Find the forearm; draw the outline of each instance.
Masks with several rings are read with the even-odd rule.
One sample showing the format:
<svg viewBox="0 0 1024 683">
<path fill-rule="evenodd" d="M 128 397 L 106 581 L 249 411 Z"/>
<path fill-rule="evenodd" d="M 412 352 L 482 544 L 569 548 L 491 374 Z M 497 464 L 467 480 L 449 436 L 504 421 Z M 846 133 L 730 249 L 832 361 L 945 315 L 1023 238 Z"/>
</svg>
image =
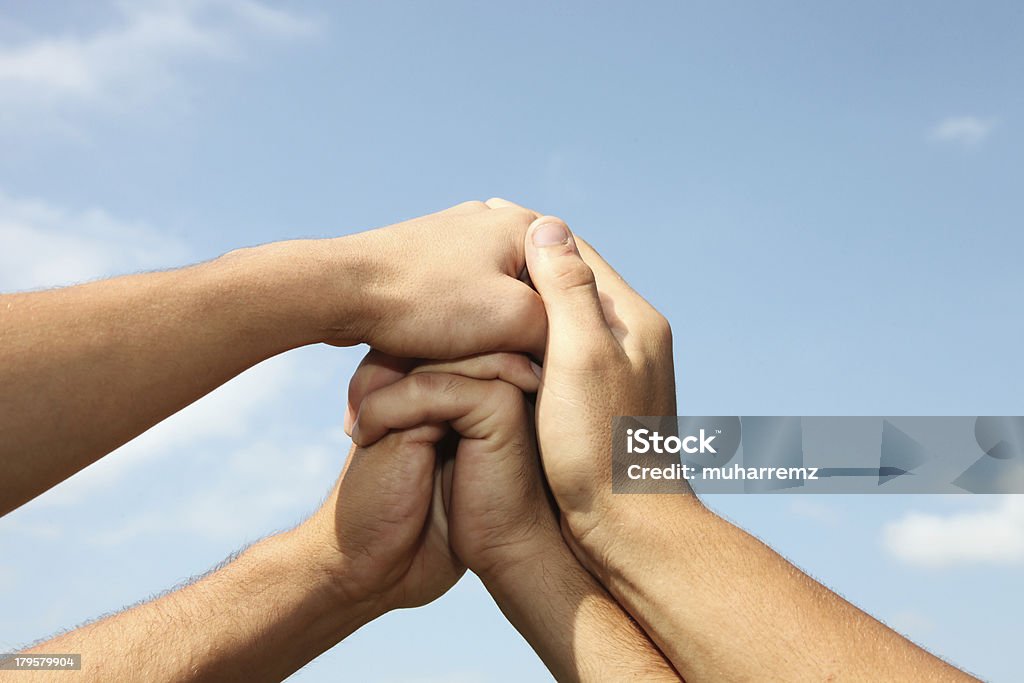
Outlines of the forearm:
<svg viewBox="0 0 1024 683">
<path fill-rule="evenodd" d="M 325 265 L 314 242 L 292 242 L 234 252 L 211 262 L 173 271 L 127 276 L 63 289 L 0 296 L 0 480 L 5 481 L 0 494 L 0 514 L 5 513 L 51 487 L 248 368 L 282 351 L 324 338 L 323 317 L 317 309 L 326 297 L 315 282 L 324 278 Z M 338 263 L 336 280 L 350 271 Z M 345 292 L 344 283 L 335 282 L 336 291 Z M 337 248 L 332 256 L 345 253 Z"/>
<path fill-rule="evenodd" d="M 481 578 L 503 613 L 531 645 L 558 681 L 656 680 L 673 681 L 681 680 L 647 636 L 579 562 L 559 537 L 556 545 L 538 555 L 526 554 L 523 561 Z"/>
<path fill-rule="evenodd" d="M 280 681 L 377 615 L 371 607 L 347 604 L 326 572 L 320 569 L 301 528 L 256 543 L 229 565 L 180 590 L 63 635 L 32 648 L 29 652 L 81 653 L 82 659 L 81 680 L 96 681 L 128 680 L 167 681 L 239 680 L 254 681 Z M 53 672 L 54 680 L 63 672 Z"/>
<path fill-rule="evenodd" d="M 635 616 L 687 681 L 732 680 L 777 680 L 878 679 L 955 681 L 973 679 L 934 657 L 819 584 L 755 538 L 705 509 L 694 496 L 634 497 L 617 505 L 619 511 L 586 538 L 583 552 L 616 598 Z"/>
</svg>

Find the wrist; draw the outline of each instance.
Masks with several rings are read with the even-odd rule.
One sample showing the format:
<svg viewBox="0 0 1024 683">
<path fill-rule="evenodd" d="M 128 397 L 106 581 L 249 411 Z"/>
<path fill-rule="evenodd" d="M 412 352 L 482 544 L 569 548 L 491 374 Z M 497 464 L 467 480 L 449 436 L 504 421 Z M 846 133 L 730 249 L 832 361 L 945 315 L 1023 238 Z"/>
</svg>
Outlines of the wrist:
<svg viewBox="0 0 1024 683">
<path fill-rule="evenodd" d="M 481 580 L 492 594 L 513 595 L 525 591 L 535 594 L 539 580 L 546 580 L 538 577 L 550 576 L 555 569 L 559 573 L 572 564 L 577 564 L 575 559 L 558 530 L 554 529 L 552 533 L 539 534 L 528 541 L 508 546 L 502 546 L 501 552 L 491 552 L 468 566 Z"/>
<path fill-rule="evenodd" d="M 334 626 L 346 635 L 384 614 L 392 608 L 380 603 L 377 596 L 361 594 L 353 589 L 346 572 L 346 566 L 333 544 L 324 541 L 323 536 L 307 522 L 293 529 L 273 537 L 290 559 L 295 577 L 307 586 L 311 595 L 315 597 L 323 613 L 336 619 Z"/>
<path fill-rule="evenodd" d="M 372 319 L 367 294 L 374 280 L 371 263 L 353 243 L 354 237 L 282 241 L 229 252 L 211 264 L 225 279 L 238 287 L 237 297 L 248 306 L 251 321 L 279 345 L 289 348 L 323 342 L 339 345 L 354 345 L 368 338 Z"/>
<path fill-rule="evenodd" d="M 606 500 L 585 512 L 564 513 L 563 532 L 570 538 L 573 550 L 587 567 L 599 574 L 602 582 L 613 580 L 625 567 L 626 558 L 651 557 L 657 553 L 659 548 L 674 548 L 700 541 L 691 536 L 695 532 L 699 534 L 705 518 L 715 516 L 703 504 L 697 496 L 692 494 L 609 494 Z"/>
</svg>

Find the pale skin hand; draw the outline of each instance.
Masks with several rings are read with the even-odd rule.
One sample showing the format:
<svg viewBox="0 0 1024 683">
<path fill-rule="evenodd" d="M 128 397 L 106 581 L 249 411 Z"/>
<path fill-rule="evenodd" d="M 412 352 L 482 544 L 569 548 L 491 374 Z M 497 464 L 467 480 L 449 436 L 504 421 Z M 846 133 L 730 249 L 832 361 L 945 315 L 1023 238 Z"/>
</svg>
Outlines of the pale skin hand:
<svg viewBox="0 0 1024 683">
<path fill-rule="evenodd" d="M 324 505 L 298 528 L 258 542 L 229 565 L 180 590 L 50 640 L 28 650 L 35 653 L 75 652 L 83 654 L 79 679 L 89 681 L 137 680 L 158 681 L 280 681 L 363 625 L 390 610 L 424 605 L 446 592 L 465 570 L 451 552 L 435 444 L 447 430 L 436 424 L 392 432 L 369 448 L 354 448 L 340 478 Z M 64 671 L 39 675 L 63 680 Z M 6 672 L 12 681 L 21 672 Z"/>
<path fill-rule="evenodd" d="M 808 577 L 761 542 L 707 510 L 694 495 L 611 495 L 611 420 L 617 415 L 675 415 L 671 334 L 665 319 L 637 294 L 583 240 L 575 240 L 561 220 L 543 216 L 530 229 L 526 250 L 529 273 L 547 308 L 549 333 L 536 411 L 538 438 L 545 474 L 564 517 L 563 529 L 573 550 L 646 630 L 687 681 L 756 680 L 975 680 L 908 641 Z"/>
<path fill-rule="evenodd" d="M 459 438 L 454 457 L 446 462 L 446 502 L 450 545 L 461 561 L 479 576 L 505 615 L 527 640 L 559 681 L 661 680 L 678 681 L 679 677 L 643 632 L 577 560 L 561 535 L 558 516 L 543 482 L 528 405 L 522 391 L 535 391 L 538 380 L 525 357 L 512 354 L 492 354 L 463 361 L 423 364 L 404 377 L 401 368 L 408 364 L 374 353 L 362 365 L 350 385 L 350 397 L 359 410 L 353 433 L 357 443 L 369 443 L 393 429 L 405 429 L 447 421 Z"/>
<path fill-rule="evenodd" d="M 49 291 L 0 295 L 0 482 L 0 515 L 16 508 L 253 365 L 289 349 L 320 341 L 343 346 L 363 342 L 395 354 L 414 357 L 452 358 L 490 350 L 541 351 L 546 321 L 537 293 L 517 279 L 524 267 L 523 236 L 535 213 L 494 200 L 495 208 L 479 201 L 385 228 L 340 238 L 276 243 L 235 252 L 210 262 L 173 271 L 134 275 Z"/>
</svg>

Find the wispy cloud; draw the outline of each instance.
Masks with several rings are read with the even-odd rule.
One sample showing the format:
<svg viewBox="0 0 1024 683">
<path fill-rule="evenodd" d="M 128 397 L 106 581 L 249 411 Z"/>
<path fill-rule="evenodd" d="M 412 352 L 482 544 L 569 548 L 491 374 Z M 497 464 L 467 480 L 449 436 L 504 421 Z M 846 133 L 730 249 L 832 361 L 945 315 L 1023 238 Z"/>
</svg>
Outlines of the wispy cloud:
<svg viewBox="0 0 1024 683">
<path fill-rule="evenodd" d="M 1024 565 L 1024 496 L 1005 496 L 995 505 L 980 510 L 976 509 L 943 515 L 912 512 L 900 519 L 886 525 L 883 529 L 883 544 L 890 553 L 905 563 L 926 568 L 940 568 L 958 565 L 982 564 L 999 565 Z"/>
<path fill-rule="evenodd" d="M 106 106 L 120 106 L 167 89 L 175 83 L 177 71 L 189 60 L 237 58 L 245 54 L 247 46 L 259 39 L 290 39 L 309 35 L 317 31 L 317 24 L 308 18 L 255 0 L 151 0 L 139 3 L 120 2 L 115 5 L 116 22 L 88 33 L 61 35 L 38 35 L 19 44 L 0 47 L 0 105 L 8 118 L 29 106 L 35 113 L 52 111 L 69 102 Z"/>
<path fill-rule="evenodd" d="M 965 146 L 975 146 L 985 141 L 995 128 L 996 123 L 994 119 L 967 115 L 950 117 L 940 121 L 931 128 L 928 133 L 929 139 L 939 142 L 958 144 Z"/>
<path fill-rule="evenodd" d="M 76 212 L 71 211 L 39 201 L 13 198 L 0 191 L 0 288 L 0 292 L 31 289 L 75 283 L 99 277 L 182 264 L 188 257 L 188 250 L 181 242 L 143 224 L 121 221 L 98 207 Z"/>
</svg>

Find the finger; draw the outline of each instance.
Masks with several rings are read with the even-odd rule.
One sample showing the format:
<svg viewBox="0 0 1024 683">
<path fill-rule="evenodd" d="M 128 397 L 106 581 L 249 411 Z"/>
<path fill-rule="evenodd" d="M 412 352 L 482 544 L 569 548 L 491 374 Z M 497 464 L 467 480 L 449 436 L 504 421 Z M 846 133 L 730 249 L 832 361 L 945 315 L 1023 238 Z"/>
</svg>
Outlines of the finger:
<svg viewBox="0 0 1024 683">
<path fill-rule="evenodd" d="M 365 396 L 377 389 L 397 381 L 406 375 L 416 362 L 412 359 L 395 357 L 376 350 L 371 350 L 363 359 L 350 380 L 348 388 L 346 412 L 344 422 L 344 429 L 346 434 L 351 435 L 357 409 Z"/>
<path fill-rule="evenodd" d="M 528 230 L 526 244 L 527 264 L 532 281 L 544 304 L 549 328 L 547 353 L 568 359 L 580 352 L 590 351 L 611 345 L 617 346 L 603 312 L 593 271 L 581 257 L 571 232 L 564 222 L 554 217 L 546 216 L 535 221 Z"/>
<path fill-rule="evenodd" d="M 629 349 L 631 342 L 630 335 L 631 323 L 634 327 L 639 316 L 639 306 L 646 304 L 629 286 L 613 268 L 581 237 L 574 235 L 577 246 L 583 259 L 593 271 L 604 316 L 614 336 L 622 347 Z"/>
<path fill-rule="evenodd" d="M 630 356 L 651 348 L 659 348 L 664 341 L 665 332 L 668 328 L 667 320 L 641 295 L 632 288 L 618 272 L 614 270 L 594 248 L 582 239 L 578 239 L 577 244 L 584 259 L 593 270 L 609 324 L 621 345 Z"/>
<path fill-rule="evenodd" d="M 452 374 L 432 373 L 421 373 L 412 375 L 376 391 L 366 397 L 360 406 L 352 436 L 354 442 L 364 448 L 373 443 L 392 430 L 401 430 L 423 424 L 449 422 L 462 438 L 477 439 L 494 435 L 495 426 L 486 424 L 486 418 L 502 410 L 511 409 L 522 410 L 524 399 L 521 391 L 504 382 L 471 379 Z M 519 420 L 507 420 L 498 424 L 513 424 Z"/>
<path fill-rule="evenodd" d="M 581 237 L 575 236 L 577 246 L 583 259 L 593 270 L 597 284 L 599 290 L 619 295 L 640 298 L 640 296 L 608 262 L 598 253 L 594 247 Z"/>
<path fill-rule="evenodd" d="M 603 294 L 611 296 L 614 300 L 622 318 L 628 324 L 634 322 L 635 315 L 651 308 L 650 304 L 635 290 L 628 283 L 592 246 L 583 239 L 577 236 L 576 243 L 583 259 L 593 270 L 598 290 Z"/>
<path fill-rule="evenodd" d="M 454 457 L 458 442 L 458 437 L 455 435 L 454 443 L 447 449 L 443 447 L 447 444 L 439 444 L 438 451 L 438 457 L 440 460 L 441 498 L 446 514 L 450 507 L 455 459 Z M 444 453 L 443 450 L 450 450 L 450 453 Z"/>
<path fill-rule="evenodd" d="M 649 305 L 601 255 L 585 240 L 577 235 L 573 235 L 578 249 L 584 261 L 593 270 L 597 286 L 599 292 L 613 298 L 619 307 L 641 308 Z M 533 210 L 505 199 L 495 197 L 487 200 L 484 204 L 491 208 L 517 208 L 529 211 L 539 218 L 540 214 Z M 527 271 L 522 274 L 520 279 L 529 283 Z M 626 316 L 624 320 L 628 325 L 630 316 Z"/>
<path fill-rule="evenodd" d="M 433 550 L 436 556 L 445 558 L 447 566 L 441 573 L 449 573 L 456 577 L 460 577 L 465 572 L 466 568 L 450 550 L 448 510 L 446 487 L 450 490 L 452 468 L 448 466 L 448 475 L 445 474 L 445 465 L 439 462 L 435 470 L 433 494 L 430 505 L 430 513 L 424 541 L 425 546 Z"/>
<path fill-rule="evenodd" d="M 533 219 L 539 218 L 542 214 L 534 210 L 504 199 L 496 197 L 492 197 L 485 202 L 486 205 L 493 209 L 508 208 L 512 208 L 524 210 L 531 214 Z M 525 264 L 518 275 L 518 279 L 523 282 L 532 287 L 532 283 L 529 278 L 529 274 Z"/>
<path fill-rule="evenodd" d="M 492 197 L 484 202 L 489 208 L 508 208 L 513 207 L 520 208 L 524 208 L 519 205 L 505 199 L 496 197 Z"/>
<path fill-rule="evenodd" d="M 338 534 L 346 546 L 356 549 L 370 547 L 379 540 L 379 527 L 366 524 L 368 514 L 388 527 L 391 542 L 401 547 L 411 547 L 422 534 L 431 504 L 436 468 L 435 444 L 447 430 L 447 425 L 422 425 L 404 432 L 395 432 L 369 449 L 354 447 L 338 481 L 333 505 L 328 507 L 326 512 L 338 526 Z"/>
<path fill-rule="evenodd" d="M 428 361 L 416 366 L 412 371 L 413 374 L 426 372 L 455 374 L 474 379 L 485 380 L 501 380 L 515 386 L 525 393 L 536 393 L 539 386 L 539 375 L 529 357 L 519 353 L 497 352 L 476 355 L 453 361 Z"/>
<path fill-rule="evenodd" d="M 350 381 L 348 391 L 348 401 L 345 418 L 345 432 L 350 436 L 358 406 L 367 395 L 378 389 L 398 381 L 407 374 L 427 372 L 456 374 L 470 378 L 485 380 L 499 379 L 515 386 L 525 393 L 536 393 L 539 386 L 539 367 L 532 363 L 529 357 L 520 353 L 498 352 L 478 355 L 452 361 L 427 361 L 413 367 L 414 360 L 392 356 L 376 350 L 371 350 L 360 364 Z"/>
</svg>

